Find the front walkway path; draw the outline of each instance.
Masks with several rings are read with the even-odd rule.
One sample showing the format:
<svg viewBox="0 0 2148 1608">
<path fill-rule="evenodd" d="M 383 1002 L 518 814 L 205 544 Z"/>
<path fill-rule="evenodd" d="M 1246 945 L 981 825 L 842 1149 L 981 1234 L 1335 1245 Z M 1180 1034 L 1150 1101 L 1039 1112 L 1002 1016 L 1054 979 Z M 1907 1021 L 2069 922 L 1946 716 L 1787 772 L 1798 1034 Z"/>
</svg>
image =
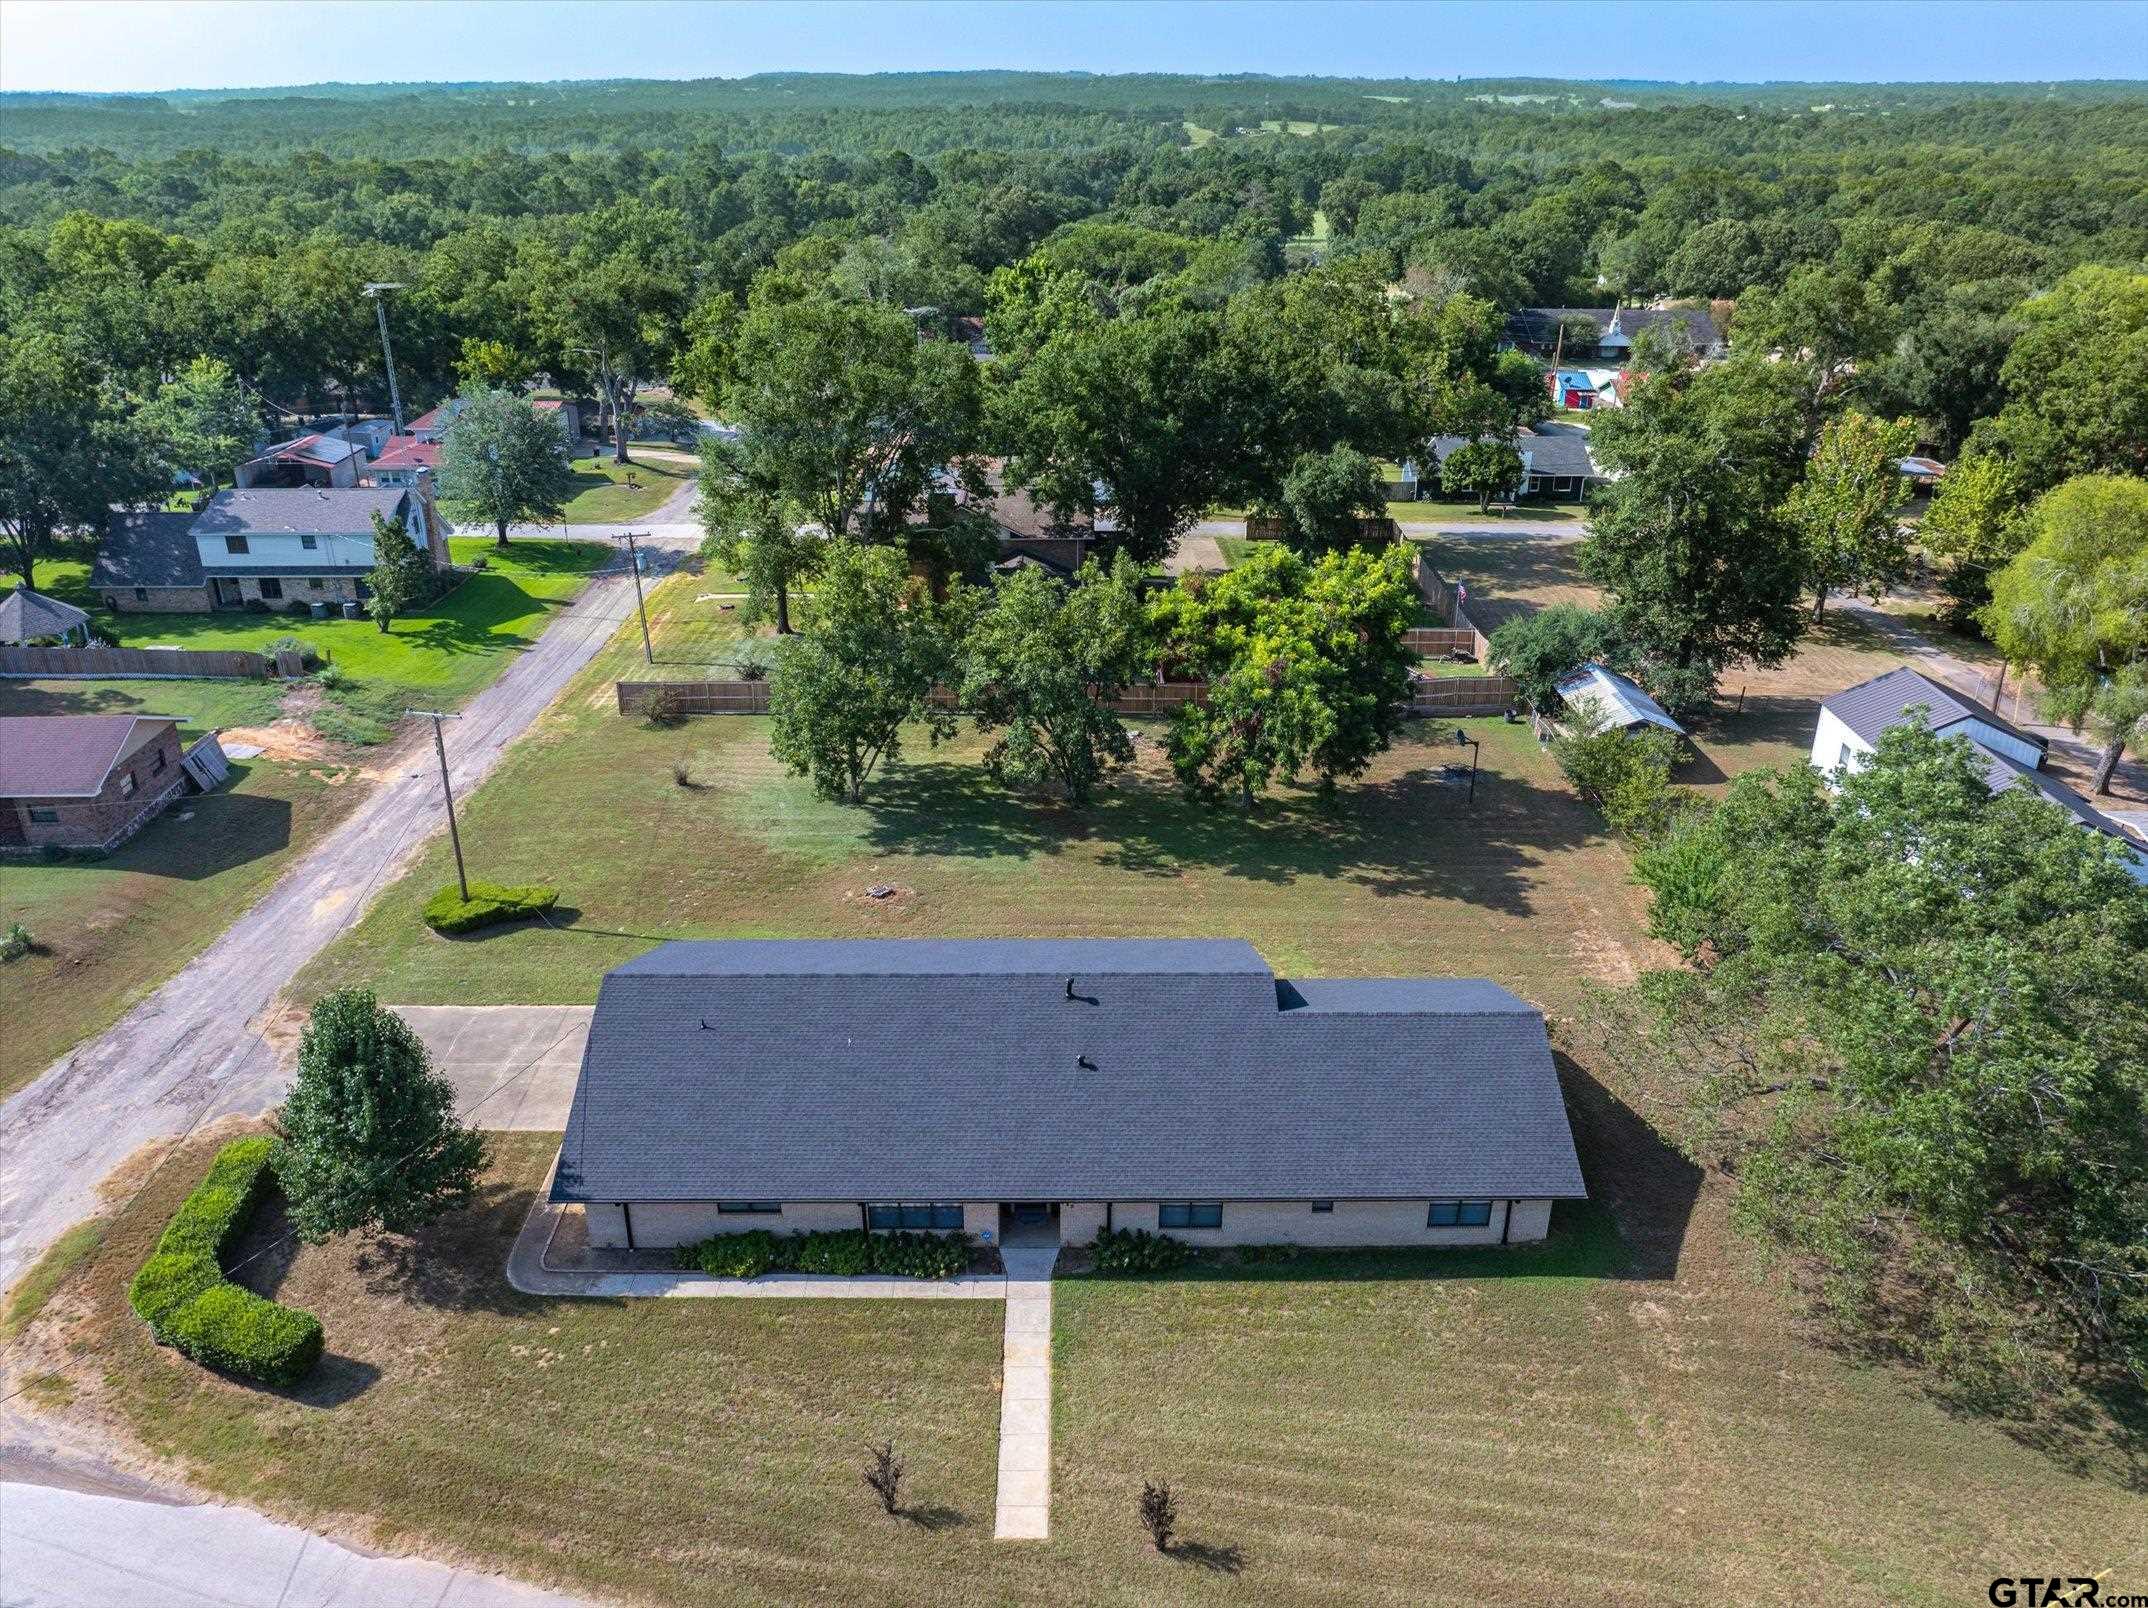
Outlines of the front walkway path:
<svg viewBox="0 0 2148 1608">
<path fill-rule="evenodd" d="M 1049 1533 L 1052 1304 L 1052 1275 L 1058 1252 L 1056 1246 L 1039 1249 L 1004 1248 L 1006 1313 L 1003 1345 L 1002 1400 L 995 1539 L 1045 1539 Z"/>
</svg>

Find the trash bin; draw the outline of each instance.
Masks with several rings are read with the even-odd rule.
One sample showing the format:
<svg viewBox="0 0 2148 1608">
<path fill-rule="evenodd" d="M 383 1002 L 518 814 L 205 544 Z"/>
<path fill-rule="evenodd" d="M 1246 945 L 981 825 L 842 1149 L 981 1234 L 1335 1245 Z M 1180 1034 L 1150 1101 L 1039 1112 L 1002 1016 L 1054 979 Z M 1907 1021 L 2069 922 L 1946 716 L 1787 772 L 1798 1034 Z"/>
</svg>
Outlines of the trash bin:
<svg viewBox="0 0 2148 1608">
<path fill-rule="evenodd" d="M 342 614 L 345 619 L 354 620 L 361 618 L 362 613 L 360 604 L 354 600 L 342 602 Z"/>
<path fill-rule="evenodd" d="M 309 604 L 311 618 L 318 620 L 328 618 L 328 606 L 326 602 L 315 600 Z"/>
</svg>

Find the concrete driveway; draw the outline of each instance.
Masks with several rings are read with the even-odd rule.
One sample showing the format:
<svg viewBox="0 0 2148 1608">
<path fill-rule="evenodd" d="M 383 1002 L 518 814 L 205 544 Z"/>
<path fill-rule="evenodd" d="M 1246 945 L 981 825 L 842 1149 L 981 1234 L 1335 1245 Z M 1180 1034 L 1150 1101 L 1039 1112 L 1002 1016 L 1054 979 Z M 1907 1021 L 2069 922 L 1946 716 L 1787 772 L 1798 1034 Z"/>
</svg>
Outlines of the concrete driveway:
<svg viewBox="0 0 2148 1608">
<path fill-rule="evenodd" d="M 436 1070 L 449 1079 L 457 1093 L 457 1109 L 463 1120 L 481 1129 L 556 1132 L 564 1130 L 594 1006 L 393 1006 L 425 1042 Z"/>
</svg>

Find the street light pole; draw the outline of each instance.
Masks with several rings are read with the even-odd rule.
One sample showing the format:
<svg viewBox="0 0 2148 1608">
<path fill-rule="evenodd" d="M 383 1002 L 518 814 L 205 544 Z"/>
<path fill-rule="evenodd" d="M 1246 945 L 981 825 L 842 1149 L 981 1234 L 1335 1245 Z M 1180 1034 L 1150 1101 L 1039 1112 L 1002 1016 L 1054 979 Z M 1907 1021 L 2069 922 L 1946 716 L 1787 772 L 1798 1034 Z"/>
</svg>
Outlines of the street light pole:
<svg viewBox="0 0 2148 1608">
<path fill-rule="evenodd" d="M 374 303 L 383 347 L 390 398 L 394 434 L 400 436 L 404 431 L 388 322 L 386 316 L 385 293 L 405 288 L 401 282 L 368 282 L 364 288 L 364 294 Z"/>
<path fill-rule="evenodd" d="M 637 596 L 637 604 L 645 648 L 645 662 L 653 666 L 653 650 L 647 618 L 638 554 L 635 544 L 635 533 L 628 531 L 625 537 L 629 551 L 629 561 Z"/>
<path fill-rule="evenodd" d="M 409 708 L 405 713 L 429 718 L 433 723 L 448 823 L 458 875 L 458 886 L 462 900 L 466 905 L 471 901 L 455 813 L 442 729 L 442 721 L 461 717 L 451 713 Z"/>
</svg>

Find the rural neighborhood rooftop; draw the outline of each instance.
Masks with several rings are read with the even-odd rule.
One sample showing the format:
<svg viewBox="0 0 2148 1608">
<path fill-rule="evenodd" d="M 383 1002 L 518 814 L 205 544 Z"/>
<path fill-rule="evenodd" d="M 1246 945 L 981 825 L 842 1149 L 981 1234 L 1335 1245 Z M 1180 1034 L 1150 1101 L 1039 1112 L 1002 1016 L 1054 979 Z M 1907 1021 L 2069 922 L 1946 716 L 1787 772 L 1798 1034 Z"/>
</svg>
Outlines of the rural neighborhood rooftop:
<svg viewBox="0 0 2148 1608">
<path fill-rule="evenodd" d="M 1429 1195 L 1576 1198 L 1585 1192 L 1540 1012 L 1504 989 L 1479 979 L 1281 980 L 1243 941 L 1062 940 L 676 941 L 615 969 L 602 985 L 554 1190 L 555 1200 L 892 1199 L 1416 1198 Z"/>
</svg>

